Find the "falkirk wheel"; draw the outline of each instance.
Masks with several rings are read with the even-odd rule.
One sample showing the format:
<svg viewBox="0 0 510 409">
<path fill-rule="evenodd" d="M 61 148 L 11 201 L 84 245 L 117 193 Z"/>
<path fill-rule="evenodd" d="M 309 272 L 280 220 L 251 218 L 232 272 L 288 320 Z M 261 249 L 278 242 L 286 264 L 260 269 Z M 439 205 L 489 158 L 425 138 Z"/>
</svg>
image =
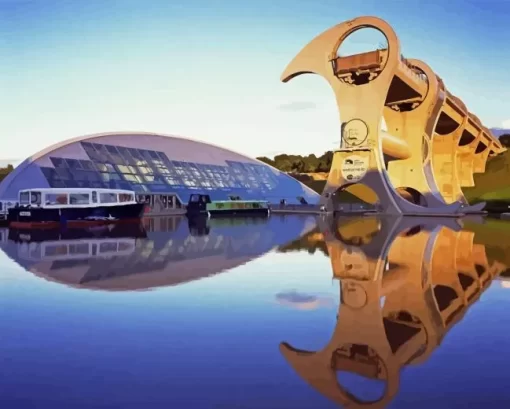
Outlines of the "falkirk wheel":
<svg viewBox="0 0 510 409">
<path fill-rule="evenodd" d="M 378 196 L 378 211 L 398 215 L 453 215 L 481 212 L 485 204 L 469 205 L 460 188 L 474 186 L 473 173 L 483 173 L 489 156 L 494 156 L 506 150 L 502 145 L 460 99 L 450 93 L 439 76 L 423 61 L 405 58 L 401 55 L 399 39 L 390 25 L 377 17 L 365 16 L 341 23 L 320 34 L 301 50 L 284 71 L 280 80 L 287 82 L 298 75 L 313 73 L 325 78 L 334 92 L 341 121 L 341 134 L 340 149 L 335 151 L 329 175 L 320 202 L 328 212 L 339 209 L 338 193 L 354 184 L 361 184 L 373 190 Z M 363 28 L 376 29 L 387 38 L 387 47 L 373 51 L 347 56 L 338 56 L 338 51 L 349 35 Z M 382 129 L 383 118 L 387 126 L 387 131 Z"/>
</svg>

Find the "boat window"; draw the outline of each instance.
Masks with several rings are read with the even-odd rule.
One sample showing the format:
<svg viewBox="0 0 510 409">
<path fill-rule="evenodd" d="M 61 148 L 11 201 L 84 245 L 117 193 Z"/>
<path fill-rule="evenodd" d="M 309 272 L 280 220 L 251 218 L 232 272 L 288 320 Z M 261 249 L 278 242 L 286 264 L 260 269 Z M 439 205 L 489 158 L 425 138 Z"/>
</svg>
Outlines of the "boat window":
<svg viewBox="0 0 510 409">
<path fill-rule="evenodd" d="M 70 204 L 75 205 L 80 205 L 89 204 L 89 194 L 87 193 L 73 193 L 69 195 L 70 200 Z"/>
<path fill-rule="evenodd" d="M 67 194 L 63 193 L 58 194 L 50 193 L 46 193 L 45 198 L 45 204 L 48 205 L 64 205 L 68 204 L 68 198 Z"/>
<path fill-rule="evenodd" d="M 100 254 L 105 253 L 113 253 L 117 252 L 117 243 L 115 242 L 105 242 L 99 244 L 99 252 Z"/>
<path fill-rule="evenodd" d="M 38 205 L 42 204 L 41 203 L 41 193 L 39 192 L 30 192 L 30 200 L 31 204 Z"/>
<path fill-rule="evenodd" d="M 54 244 L 52 245 L 50 244 L 45 247 L 44 252 L 44 256 L 58 256 L 67 255 L 68 253 L 68 249 L 67 245 L 63 244 Z"/>
<path fill-rule="evenodd" d="M 92 201 L 93 203 L 97 203 L 97 193 L 98 192 L 94 191 L 92 193 Z"/>
<path fill-rule="evenodd" d="M 133 194 L 125 193 L 120 193 L 119 196 L 119 202 L 129 202 L 134 200 L 133 198 Z"/>
<path fill-rule="evenodd" d="M 191 195 L 190 199 L 191 200 L 189 201 L 194 203 L 199 201 L 200 200 L 200 196 L 198 195 Z"/>
<path fill-rule="evenodd" d="M 117 194 L 113 193 L 100 193 L 100 202 L 103 203 L 116 203 L 117 201 Z"/>
<path fill-rule="evenodd" d="M 87 243 L 81 243 L 79 244 L 70 244 L 69 247 L 69 254 L 78 255 L 88 255 L 89 253 L 89 244 Z"/>
<path fill-rule="evenodd" d="M 30 196 L 29 192 L 20 192 L 20 204 L 29 204 L 29 196 Z"/>
</svg>

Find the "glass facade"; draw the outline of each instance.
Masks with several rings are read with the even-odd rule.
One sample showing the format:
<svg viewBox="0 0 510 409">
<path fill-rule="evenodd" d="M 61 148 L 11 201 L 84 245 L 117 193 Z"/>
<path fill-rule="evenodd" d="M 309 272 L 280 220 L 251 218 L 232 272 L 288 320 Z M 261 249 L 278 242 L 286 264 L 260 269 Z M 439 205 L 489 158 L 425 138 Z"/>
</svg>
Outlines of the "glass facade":
<svg viewBox="0 0 510 409">
<path fill-rule="evenodd" d="M 243 199 L 266 199 L 282 197 L 295 198 L 301 195 L 306 195 L 300 183 L 285 175 L 275 175 L 267 166 L 226 160 L 227 166 L 212 165 L 170 160 L 164 152 L 145 149 L 140 149 L 86 142 L 80 142 L 90 160 L 82 160 L 49 156 L 54 167 L 40 167 L 51 188 L 75 187 L 128 189 L 136 192 L 169 193 L 177 193 L 186 203 L 191 193 L 207 193 L 215 200 L 224 199 L 233 194 L 238 195 Z"/>
</svg>

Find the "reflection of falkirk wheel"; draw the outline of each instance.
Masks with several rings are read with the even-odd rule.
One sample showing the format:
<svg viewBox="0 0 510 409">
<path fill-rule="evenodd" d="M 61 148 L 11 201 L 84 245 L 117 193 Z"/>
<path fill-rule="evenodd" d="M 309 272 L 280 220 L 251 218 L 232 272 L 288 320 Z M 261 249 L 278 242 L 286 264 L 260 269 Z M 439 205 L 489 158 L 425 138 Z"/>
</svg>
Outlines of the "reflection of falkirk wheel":
<svg viewBox="0 0 510 409">
<path fill-rule="evenodd" d="M 328 248 L 335 277 L 341 281 L 341 304 L 339 308 L 336 327 L 328 344 L 318 352 L 298 350 L 287 343 L 280 344 L 280 351 L 299 376 L 321 393 L 333 401 L 346 407 L 364 407 L 383 408 L 392 400 L 399 388 L 399 375 L 403 365 L 424 363 L 452 326 L 462 318 L 467 309 L 479 296 L 496 275 L 504 270 L 504 266 L 488 266 L 483 245 L 473 245 L 473 234 L 444 226 L 445 220 L 397 218 L 392 222 L 382 219 L 378 221 L 361 219 L 355 228 L 339 221 L 340 226 L 324 221 L 321 227 Z M 367 401 L 354 396 L 337 381 L 337 371 L 346 371 L 371 379 L 385 381 L 385 394 L 376 401 Z M 352 254 L 353 238 L 364 257 L 346 258 L 345 253 Z M 364 271 L 353 272 L 352 265 L 363 259 Z M 391 241 L 379 237 L 391 234 Z M 358 231 L 358 239 L 354 239 L 353 231 Z M 374 253 L 378 242 L 379 254 Z"/>
<path fill-rule="evenodd" d="M 372 189 L 378 195 L 380 211 L 391 214 L 430 215 L 455 215 L 481 211 L 484 205 L 468 206 L 460 187 L 474 185 L 473 173 L 484 172 L 488 156 L 503 152 L 504 148 L 488 129 L 482 126 L 478 118 L 469 112 L 461 101 L 446 91 L 443 82 L 428 65 L 418 60 L 407 60 L 402 57 L 398 38 L 392 28 L 384 21 L 375 17 L 362 17 L 337 25 L 316 37 L 289 64 L 282 76 L 282 81 L 286 82 L 300 74 L 315 73 L 325 78 L 333 89 L 342 120 L 341 149 L 335 152 L 328 180 L 320 200 L 328 212 L 337 209 L 337 192 L 359 182 Z M 378 29 L 387 38 L 387 48 L 350 56 L 337 56 L 338 50 L 346 38 L 355 31 L 367 27 Z M 388 132 L 381 130 L 383 116 L 386 121 Z M 410 197 L 406 199 L 398 193 L 397 189 Z"/>
</svg>

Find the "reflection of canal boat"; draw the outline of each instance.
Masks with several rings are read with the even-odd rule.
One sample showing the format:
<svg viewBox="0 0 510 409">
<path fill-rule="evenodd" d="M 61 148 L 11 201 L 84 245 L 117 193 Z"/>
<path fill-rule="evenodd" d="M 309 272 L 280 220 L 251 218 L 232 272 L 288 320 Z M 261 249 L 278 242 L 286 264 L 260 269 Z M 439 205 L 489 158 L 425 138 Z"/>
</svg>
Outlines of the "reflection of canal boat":
<svg viewBox="0 0 510 409">
<path fill-rule="evenodd" d="M 128 224 L 117 224 L 97 226 L 90 226 L 86 228 L 60 229 L 40 229 L 36 228 L 30 229 L 25 228 L 19 229 L 10 227 L 8 231 L 8 240 L 16 243 L 49 241 L 60 240 L 82 240 L 98 238 L 146 238 L 146 233 L 141 224 L 130 223 Z M 7 229 L 4 231 L 7 233 Z"/>
<path fill-rule="evenodd" d="M 73 240 L 62 240 L 35 242 L 26 242 L 19 245 L 18 250 L 18 257 L 25 260 L 44 261 L 49 262 L 78 260 L 96 258 L 105 258 L 123 256 L 128 256 L 134 253 L 136 249 L 136 238 L 91 238 L 93 239 Z"/>
<path fill-rule="evenodd" d="M 234 200 L 216 201 L 212 201 L 209 195 L 201 194 L 191 194 L 187 208 L 187 215 L 192 216 L 205 215 L 209 217 L 224 216 L 234 216 L 257 215 L 268 216 L 270 213 L 269 204 L 267 201 L 255 200 L 242 200 L 237 198 Z"/>
<path fill-rule="evenodd" d="M 8 220 L 10 227 L 22 228 L 43 227 L 56 227 L 60 225 L 66 225 L 70 227 L 77 227 L 85 225 L 97 225 L 140 220 L 143 214 L 144 204 L 137 202 L 133 191 L 115 189 L 59 188 L 51 188 L 47 189 L 28 189 L 19 191 L 19 203 L 16 207 L 9 209 Z"/>
<path fill-rule="evenodd" d="M 188 218 L 188 226 L 191 236 L 200 236 L 209 235 L 211 228 L 227 228 L 237 226 L 242 226 L 249 222 L 250 225 L 254 227 L 261 224 L 268 223 L 269 218 L 253 217 L 234 218 L 226 217 L 218 217 L 211 219 L 205 216 L 201 216 L 197 217 Z"/>
<path fill-rule="evenodd" d="M 146 233 L 140 225 L 127 225 L 114 225 L 72 229 L 59 231 L 58 229 L 9 229 L 9 235 L 8 239 L 17 244 L 17 254 L 20 259 L 38 261 L 60 261 L 79 260 L 95 258 L 107 258 L 121 256 L 129 256 L 135 252 L 137 239 L 146 237 Z"/>
</svg>

